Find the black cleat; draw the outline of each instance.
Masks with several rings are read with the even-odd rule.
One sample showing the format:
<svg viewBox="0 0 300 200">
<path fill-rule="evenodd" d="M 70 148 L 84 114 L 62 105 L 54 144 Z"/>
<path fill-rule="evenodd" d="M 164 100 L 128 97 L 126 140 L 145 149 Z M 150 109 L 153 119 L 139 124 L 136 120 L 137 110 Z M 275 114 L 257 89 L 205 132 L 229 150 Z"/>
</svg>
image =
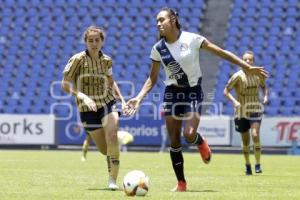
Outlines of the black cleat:
<svg viewBox="0 0 300 200">
<path fill-rule="evenodd" d="M 251 166 L 250 164 L 246 164 L 246 168 L 245 175 L 252 175 L 252 171 Z"/>
<path fill-rule="evenodd" d="M 258 173 L 262 173 L 261 167 L 260 164 L 256 164 L 255 167 L 255 172 Z"/>
</svg>

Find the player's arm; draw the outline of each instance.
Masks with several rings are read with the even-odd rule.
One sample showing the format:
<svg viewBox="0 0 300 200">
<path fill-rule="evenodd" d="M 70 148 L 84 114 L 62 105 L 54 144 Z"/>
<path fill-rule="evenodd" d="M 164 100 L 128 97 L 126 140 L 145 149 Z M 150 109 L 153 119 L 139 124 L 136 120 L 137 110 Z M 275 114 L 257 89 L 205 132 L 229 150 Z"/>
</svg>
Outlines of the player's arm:
<svg viewBox="0 0 300 200">
<path fill-rule="evenodd" d="M 76 79 L 76 75 L 78 71 L 81 61 L 80 57 L 77 55 L 73 55 L 69 60 L 63 71 L 63 78 L 61 82 L 61 86 L 63 90 L 64 91 L 74 96 L 77 96 L 78 92 L 79 92 L 75 85 L 73 84 Z"/>
<path fill-rule="evenodd" d="M 141 102 L 148 93 L 149 93 L 156 83 L 158 78 L 160 66 L 160 63 L 161 62 L 152 60 L 151 68 L 149 77 L 148 77 L 143 86 L 141 90 L 136 97 L 128 101 L 127 104 L 126 112 L 125 113 L 129 115 L 134 114 L 137 110 Z"/>
<path fill-rule="evenodd" d="M 263 78 L 268 76 L 268 72 L 263 69 L 265 68 L 261 67 L 254 67 L 250 65 L 231 52 L 223 49 L 216 45 L 206 39 L 205 39 L 200 47 L 224 59 L 234 64 L 239 66 L 244 69 L 247 73 L 257 75 Z"/>
<path fill-rule="evenodd" d="M 112 76 L 108 76 L 108 81 L 110 88 L 111 86 L 113 90 L 116 97 L 117 98 L 122 102 L 122 105 L 125 104 L 125 101 L 118 86 L 116 82 L 114 81 Z"/>
<path fill-rule="evenodd" d="M 268 98 L 269 94 L 269 93 L 268 89 L 266 85 L 265 85 L 261 87 L 262 89 L 264 98 L 263 99 L 263 104 L 267 104 L 269 100 Z"/>
<path fill-rule="evenodd" d="M 61 83 L 61 87 L 63 90 L 64 91 L 67 93 L 72 95 L 75 96 L 78 94 L 78 90 L 72 83 L 72 82 L 71 78 L 68 77 L 64 75 Z"/>
<path fill-rule="evenodd" d="M 65 74 L 61 83 L 61 86 L 64 91 L 82 100 L 89 108 L 91 110 L 96 112 L 97 110 L 96 103 L 89 97 L 83 93 L 78 90 L 74 85 L 73 83 L 72 85 L 72 79 L 67 76 Z"/>
<path fill-rule="evenodd" d="M 160 62 L 152 60 L 151 68 L 149 77 L 147 79 L 143 86 L 142 90 L 139 93 L 136 98 L 140 99 L 141 100 L 149 93 L 154 86 L 156 84 L 159 73 L 160 66 Z"/>
<path fill-rule="evenodd" d="M 233 104 L 235 108 L 239 107 L 240 106 L 240 102 L 230 93 L 232 89 L 233 88 L 238 85 L 239 78 L 238 74 L 234 74 L 229 80 L 224 89 L 223 93 Z"/>
<path fill-rule="evenodd" d="M 240 102 L 238 102 L 236 98 L 231 94 L 229 89 L 226 87 L 225 87 L 223 92 L 226 97 L 233 103 L 234 107 L 239 107 L 240 106 Z"/>
</svg>

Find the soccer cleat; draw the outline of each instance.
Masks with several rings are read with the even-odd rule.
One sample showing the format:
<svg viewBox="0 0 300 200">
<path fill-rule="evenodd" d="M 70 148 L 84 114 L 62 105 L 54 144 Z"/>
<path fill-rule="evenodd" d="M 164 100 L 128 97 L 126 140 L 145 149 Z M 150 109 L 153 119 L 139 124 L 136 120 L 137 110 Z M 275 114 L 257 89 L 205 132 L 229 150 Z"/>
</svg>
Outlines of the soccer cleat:
<svg viewBox="0 0 300 200">
<path fill-rule="evenodd" d="M 207 142 L 206 138 L 202 137 L 203 141 L 202 144 L 199 144 L 198 147 L 199 152 L 204 163 L 207 164 L 210 162 L 211 158 L 211 150 Z"/>
<path fill-rule="evenodd" d="M 119 189 L 118 185 L 117 185 L 115 180 L 111 178 L 109 178 L 108 183 L 108 188 L 111 190 L 118 190 Z"/>
<path fill-rule="evenodd" d="M 86 160 L 87 160 L 85 156 L 82 156 L 81 159 L 82 162 L 86 162 Z"/>
<path fill-rule="evenodd" d="M 245 175 L 252 175 L 252 171 L 251 166 L 250 164 L 246 164 L 246 168 Z"/>
<path fill-rule="evenodd" d="M 132 136 L 129 132 L 123 131 L 118 131 L 118 138 L 119 144 L 126 145 L 132 142 L 133 142 L 134 139 L 133 134 Z"/>
<path fill-rule="evenodd" d="M 262 173 L 262 170 L 260 164 L 256 164 L 255 167 L 255 172 L 258 173 Z"/>
<path fill-rule="evenodd" d="M 173 192 L 186 192 L 187 188 L 187 183 L 183 181 L 178 181 L 178 183 L 177 183 L 176 187 L 171 190 Z"/>
</svg>

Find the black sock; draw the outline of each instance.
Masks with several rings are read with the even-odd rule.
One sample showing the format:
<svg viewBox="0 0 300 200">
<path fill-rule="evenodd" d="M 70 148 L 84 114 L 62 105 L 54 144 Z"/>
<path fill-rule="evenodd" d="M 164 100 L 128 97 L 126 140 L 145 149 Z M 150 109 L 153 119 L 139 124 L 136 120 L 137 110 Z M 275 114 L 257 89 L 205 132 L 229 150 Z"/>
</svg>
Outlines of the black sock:
<svg viewBox="0 0 300 200">
<path fill-rule="evenodd" d="M 197 133 L 195 138 L 193 142 L 191 143 L 194 144 L 198 145 L 203 143 L 203 139 L 201 135 L 198 133 Z"/>
<path fill-rule="evenodd" d="M 184 162 L 182 154 L 182 147 L 176 148 L 172 148 L 171 146 L 170 151 L 170 155 L 172 163 L 173 168 L 176 175 L 178 181 L 184 181 L 185 183 L 184 172 Z"/>
</svg>

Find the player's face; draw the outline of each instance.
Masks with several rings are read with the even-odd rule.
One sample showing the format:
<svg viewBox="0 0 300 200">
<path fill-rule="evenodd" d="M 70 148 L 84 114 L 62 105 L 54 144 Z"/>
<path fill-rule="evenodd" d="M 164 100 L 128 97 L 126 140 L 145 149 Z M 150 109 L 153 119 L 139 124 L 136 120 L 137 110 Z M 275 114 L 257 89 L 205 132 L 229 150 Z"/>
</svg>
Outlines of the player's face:
<svg viewBox="0 0 300 200">
<path fill-rule="evenodd" d="M 103 41 L 102 41 L 99 33 L 100 32 L 90 31 L 87 36 L 87 38 L 86 42 L 87 48 L 89 52 L 94 53 L 99 52 L 102 47 Z"/>
<path fill-rule="evenodd" d="M 253 65 L 254 63 L 254 56 L 251 54 L 246 53 L 246 54 L 243 55 L 243 60 L 250 65 Z"/>
<path fill-rule="evenodd" d="M 162 11 L 160 12 L 159 12 L 156 19 L 157 23 L 157 27 L 161 36 L 165 36 L 171 31 L 172 27 L 172 25 L 170 17 L 168 12 L 166 11 Z"/>
</svg>

